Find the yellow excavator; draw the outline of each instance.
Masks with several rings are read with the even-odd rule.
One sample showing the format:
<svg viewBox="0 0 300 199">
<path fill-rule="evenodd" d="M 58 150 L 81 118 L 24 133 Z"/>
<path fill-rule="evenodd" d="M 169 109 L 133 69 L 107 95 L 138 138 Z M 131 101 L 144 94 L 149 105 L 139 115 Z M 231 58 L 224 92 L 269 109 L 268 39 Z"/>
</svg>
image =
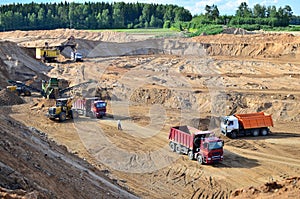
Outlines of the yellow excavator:
<svg viewBox="0 0 300 199">
<path fill-rule="evenodd" d="M 55 62 L 58 57 L 61 53 L 66 47 L 70 47 L 72 50 L 71 55 L 71 59 L 74 61 L 82 61 L 82 54 L 77 52 L 77 48 L 78 44 L 75 41 L 75 40 L 74 36 L 70 36 L 67 41 L 64 42 L 57 46 L 49 46 L 48 42 L 45 42 L 45 46 L 36 48 L 36 59 L 40 59 L 44 62 Z"/>
<path fill-rule="evenodd" d="M 74 119 L 78 118 L 79 115 L 77 111 L 73 109 L 72 108 L 73 98 L 58 98 L 60 99 L 56 99 L 56 104 L 54 107 L 50 107 L 48 110 L 48 118 L 52 120 L 56 120 L 57 119 L 61 122 L 62 122 L 68 119 Z"/>
</svg>

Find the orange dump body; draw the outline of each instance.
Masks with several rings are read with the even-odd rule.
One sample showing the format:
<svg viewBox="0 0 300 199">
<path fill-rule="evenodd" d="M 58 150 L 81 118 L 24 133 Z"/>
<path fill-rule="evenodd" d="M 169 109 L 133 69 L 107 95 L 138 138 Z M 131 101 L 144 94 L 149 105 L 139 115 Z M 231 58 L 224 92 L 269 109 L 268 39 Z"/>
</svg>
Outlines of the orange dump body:
<svg viewBox="0 0 300 199">
<path fill-rule="evenodd" d="M 267 114 L 266 114 L 263 112 L 258 112 L 258 113 L 240 114 L 235 114 L 235 117 L 238 118 L 239 123 L 241 123 L 242 124 L 244 129 L 258 128 L 267 127 L 273 126 L 273 121 L 271 115 Z"/>
</svg>

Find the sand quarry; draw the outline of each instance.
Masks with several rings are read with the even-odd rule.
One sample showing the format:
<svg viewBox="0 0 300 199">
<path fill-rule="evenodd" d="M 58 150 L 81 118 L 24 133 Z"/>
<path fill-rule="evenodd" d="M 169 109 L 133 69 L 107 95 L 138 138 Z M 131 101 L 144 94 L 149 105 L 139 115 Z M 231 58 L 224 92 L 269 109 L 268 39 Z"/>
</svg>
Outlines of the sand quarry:
<svg viewBox="0 0 300 199">
<path fill-rule="evenodd" d="M 300 48 L 300 37 L 292 34 L 268 34 L 264 33 L 244 34 L 247 32 L 228 31 L 224 34 L 191 38 L 172 37 L 166 38 L 146 34 L 140 35 L 112 32 L 94 32 L 64 29 L 45 31 L 17 31 L 0 33 L 0 108 L 2 113 L 0 123 L 0 196 L 6 198 L 297 198 L 300 194 L 300 162 L 299 158 L 300 142 Z M 33 93 L 32 97 L 15 96 L 5 90 L 8 79 L 19 80 L 40 88 L 42 80 L 48 80 L 50 76 L 68 79 L 71 85 L 90 80 L 94 82 L 87 87 L 75 90 L 71 95 L 93 96 L 100 95 L 108 104 L 107 117 L 99 120 L 82 117 L 62 123 L 51 121 L 46 116 L 48 108 L 55 104 L 53 100 L 43 99 L 39 93 Z M 225 141 L 224 162 L 213 165 L 200 165 L 186 156 L 172 153 L 168 145 L 168 134 L 170 127 L 177 125 L 189 125 L 204 130 L 212 130 Z M 236 113 L 247 113 L 263 111 L 272 115 L 274 122 L 270 135 L 262 137 L 244 137 L 233 140 L 223 136 L 219 131 L 220 116 Z M 35 58 L 34 46 L 39 46 L 46 42 L 54 45 L 66 40 L 69 36 L 74 36 L 78 44 L 78 49 L 84 56 L 84 62 L 76 63 L 69 61 L 70 49 L 65 48 L 57 63 L 43 63 Z M 117 119 L 122 120 L 123 132 L 117 130 Z"/>
</svg>

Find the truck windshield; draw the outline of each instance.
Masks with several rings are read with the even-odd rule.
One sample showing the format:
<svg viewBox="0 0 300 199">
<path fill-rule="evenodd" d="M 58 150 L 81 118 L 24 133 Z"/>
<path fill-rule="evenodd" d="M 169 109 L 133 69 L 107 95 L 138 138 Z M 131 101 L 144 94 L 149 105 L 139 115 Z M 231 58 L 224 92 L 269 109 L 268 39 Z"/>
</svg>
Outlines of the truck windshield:
<svg viewBox="0 0 300 199">
<path fill-rule="evenodd" d="M 227 120 L 228 121 L 227 117 L 222 117 L 221 119 L 224 124 L 227 124 Z"/>
<path fill-rule="evenodd" d="M 233 121 L 231 120 L 228 119 L 230 118 L 224 117 L 223 116 L 222 120 L 224 124 L 224 125 L 228 125 L 229 126 L 233 125 Z"/>
<path fill-rule="evenodd" d="M 209 142 L 209 150 L 218 149 L 222 148 L 223 146 L 223 142 L 221 141 L 217 141 L 219 142 Z"/>
<path fill-rule="evenodd" d="M 67 101 L 63 101 L 59 100 L 56 102 L 56 106 L 65 106 Z"/>
<path fill-rule="evenodd" d="M 95 104 L 96 108 L 102 108 L 106 107 L 106 103 L 104 102 L 99 102 Z"/>
</svg>

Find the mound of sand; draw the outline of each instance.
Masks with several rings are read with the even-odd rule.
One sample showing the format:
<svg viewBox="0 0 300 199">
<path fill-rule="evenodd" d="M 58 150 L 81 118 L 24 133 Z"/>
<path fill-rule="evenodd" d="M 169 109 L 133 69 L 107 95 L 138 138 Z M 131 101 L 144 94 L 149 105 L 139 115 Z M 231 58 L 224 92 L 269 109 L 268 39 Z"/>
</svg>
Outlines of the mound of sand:
<svg viewBox="0 0 300 199">
<path fill-rule="evenodd" d="M 261 198 L 279 198 L 283 199 L 288 198 L 298 198 L 296 197 L 300 195 L 300 177 L 294 177 L 290 178 L 287 178 L 286 180 L 278 182 L 277 181 L 273 182 L 269 182 L 257 188 L 252 186 L 248 188 L 236 190 L 231 194 L 231 198 Z"/>
<path fill-rule="evenodd" d="M 2 106 L 15 105 L 24 103 L 24 100 L 20 97 L 15 94 L 15 93 L 8 91 L 4 89 L 0 91 L 0 106 Z"/>
<path fill-rule="evenodd" d="M 229 27 L 230 28 L 225 28 L 223 31 L 224 34 L 239 34 L 243 35 L 248 34 L 253 34 L 253 33 L 241 28 L 237 28 Z"/>
<path fill-rule="evenodd" d="M 231 34 L 221 34 L 217 35 L 200 36 L 193 38 L 193 41 L 199 42 L 203 44 L 209 56 L 233 56 L 250 57 L 273 58 L 279 58 L 285 56 L 296 58 L 300 57 L 300 52 L 299 54 L 298 48 L 300 45 L 300 37 L 289 34 L 237 34 L 239 35 Z"/>
<path fill-rule="evenodd" d="M 48 30 L 26 31 L 18 31 L 0 32 L 0 38 L 5 38 L 5 40 L 11 41 L 19 43 L 23 46 L 28 47 L 44 46 L 45 42 L 49 42 L 50 47 L 54 43 L 59 44 L 62 42 L 66 41 L 69 37 L 73 36 L 77 39 L 80 39 L 94 41 L 120 42 L 126 42 L 131 41 L 136 39 L 127 34 L 123 32 L 119 32 L 105 31 L 100 32 L 84 30 L 66 29 L 57 29 L 53 30 Z"/>
</svg>

